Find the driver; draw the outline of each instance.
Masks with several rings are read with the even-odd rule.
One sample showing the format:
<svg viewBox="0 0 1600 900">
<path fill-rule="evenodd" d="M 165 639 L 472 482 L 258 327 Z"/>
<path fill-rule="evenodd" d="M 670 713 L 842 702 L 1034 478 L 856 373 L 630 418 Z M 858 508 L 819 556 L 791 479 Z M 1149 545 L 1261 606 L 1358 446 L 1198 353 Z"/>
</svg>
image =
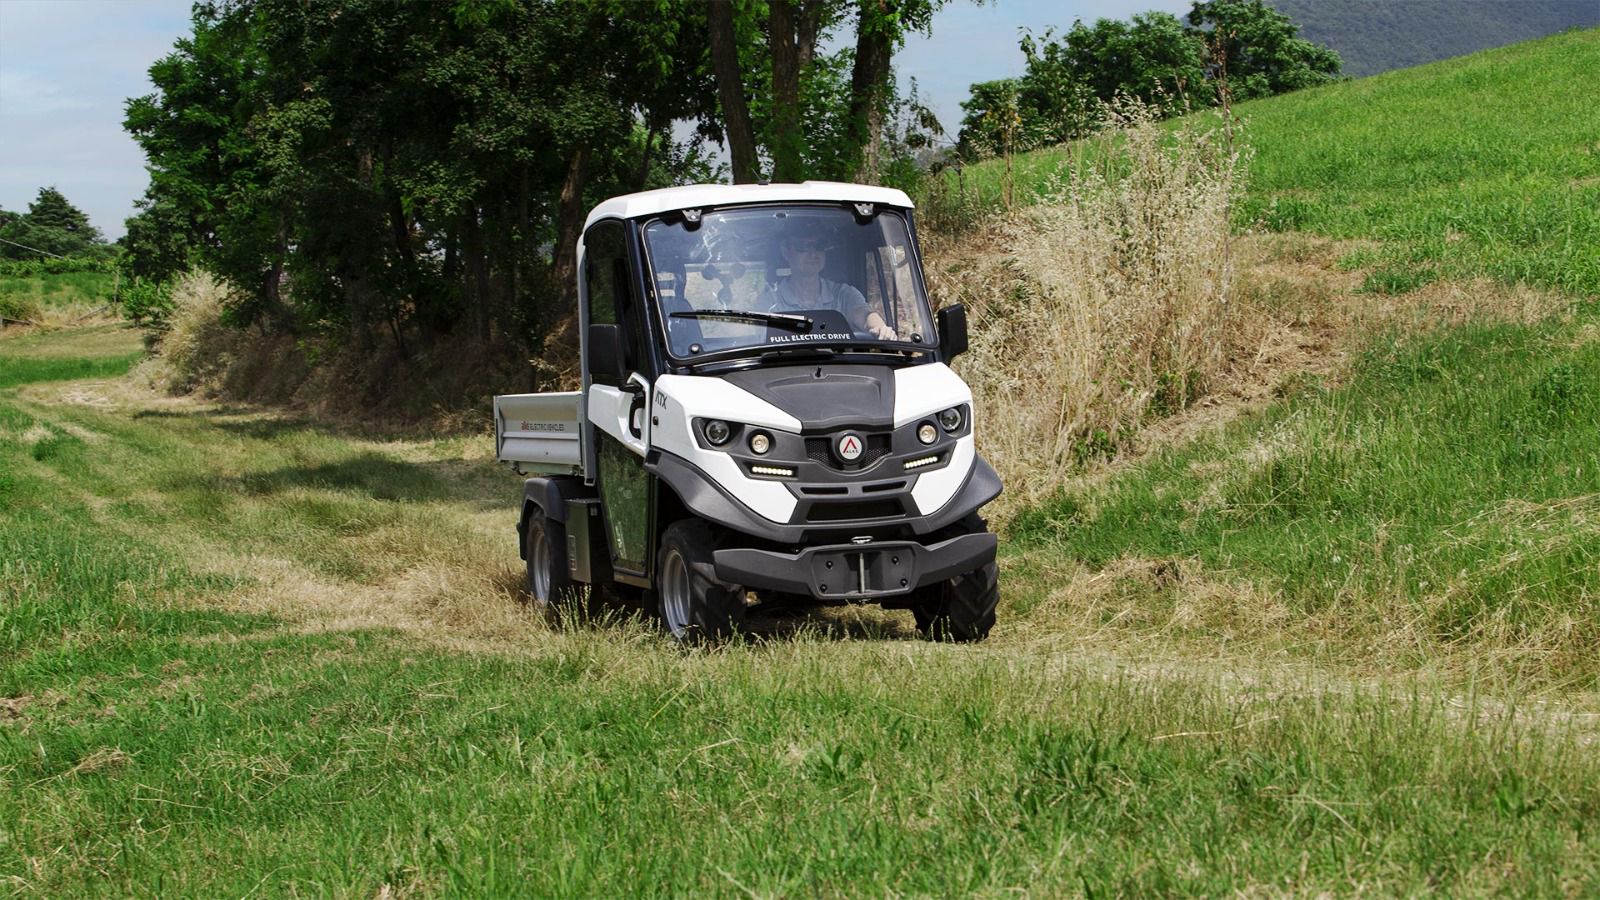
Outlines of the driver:
<svg viewBox="0 0 1600 900">
<path fill-rule="evenodd" d="M 826 264 L 826 253 L 832 246 L 824 230 L 818 227 L 809 227 L 790 232 L 782 240 L 780 247 L 782 256 L 789 268 L 789 275 L 780 279 L 766 291 L 765 304 L 768 310 L 831 310 L 841 313 L 855 330 L 869 332 L 880 340 L 895 340 L 898 336 L 878 312 L 870 309 L 862 293 L 853 286 L 823 278 L 821 274 Z"/>
</svg>

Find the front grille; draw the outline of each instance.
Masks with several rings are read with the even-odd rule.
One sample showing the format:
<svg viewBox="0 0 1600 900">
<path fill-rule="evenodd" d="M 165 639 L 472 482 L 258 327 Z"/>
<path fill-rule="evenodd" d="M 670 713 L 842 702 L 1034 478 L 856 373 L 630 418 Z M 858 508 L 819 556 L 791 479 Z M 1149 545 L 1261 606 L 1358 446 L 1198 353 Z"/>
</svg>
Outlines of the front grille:
<svg viewBox="0 0 1600 900">
<path fill-rule="evenodd" d="M 805 439 L 807 457 L 812 461 L 835 469 L 846 470 L 856 470 L 870 465 L 890 452 L 891 443 L 890 436 L 886 434 L 873 434 L 865 436 L 866 445 L 859 459 L 851 463 L 841 463 L 834 454 L 832 448 L 838 439 L 837 435 L 826 438 L 811 437 Z"/>
<path fill-rule="evenodd" d="M 832 502 L 815 502 L 810 508 L 807 514 L 807 520 L 811 522 L 836 522 L 899 516 L 904 513 L 904 508 L 899 502 L 891 500 L 872 500 L 866 501 Z"/>
</svg>

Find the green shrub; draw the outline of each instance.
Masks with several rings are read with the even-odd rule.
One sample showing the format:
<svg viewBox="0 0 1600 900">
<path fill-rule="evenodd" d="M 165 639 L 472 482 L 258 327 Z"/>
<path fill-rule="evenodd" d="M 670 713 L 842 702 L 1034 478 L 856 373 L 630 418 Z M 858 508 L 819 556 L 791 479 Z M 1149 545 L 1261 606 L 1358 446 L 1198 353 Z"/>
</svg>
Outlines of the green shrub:
<svg viewBox="0 0 1600 900">
<path fill-rule="evenodd" d="M 174 308 L 172 282 L 159 282 L 142 279 L 132 279 L 122 290 L 124 316 L 137 325 L 162 333 L 168 329 L 170 316 Z"/>
<path fill-rule="evenodd" d="M 22 260 L 0 260 L 0 277 L 33 277 L 49 274 L 63 274 L 79 272 L 91 272 L 112 273 L 116 267 L 116 261 L 110 258 L 69 257 Z"/>
<path fill-rule="evenodd" d="M 32 321 L 36 319 L 40 312 L 38 304 L 28 297 L 0 294 L 0 317 L 7 320 Z"/>
</svg>

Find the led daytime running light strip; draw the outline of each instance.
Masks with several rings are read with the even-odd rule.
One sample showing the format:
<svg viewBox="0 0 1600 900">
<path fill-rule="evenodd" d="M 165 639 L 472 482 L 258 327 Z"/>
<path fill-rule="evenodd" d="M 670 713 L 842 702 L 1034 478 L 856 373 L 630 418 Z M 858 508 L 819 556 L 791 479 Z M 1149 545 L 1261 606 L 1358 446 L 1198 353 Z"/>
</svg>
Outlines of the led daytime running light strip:
<svg viewBox="0 0 1600 900">
<path fill-rule="evenodd" d="M 913 460 L 906 461 L 903 465 L 903 470 L 910 470 L 922 467 L 936 463 L 940 459 L 938 454 L 933 455 Z"/>
<path fill-rule="evenodd" d="M 753 465 L 749 468 L 753 474 L 782 477 L 792 477 L 795 473 L 793 469 L 779 467 L 760 465 Z"/>
</svg>

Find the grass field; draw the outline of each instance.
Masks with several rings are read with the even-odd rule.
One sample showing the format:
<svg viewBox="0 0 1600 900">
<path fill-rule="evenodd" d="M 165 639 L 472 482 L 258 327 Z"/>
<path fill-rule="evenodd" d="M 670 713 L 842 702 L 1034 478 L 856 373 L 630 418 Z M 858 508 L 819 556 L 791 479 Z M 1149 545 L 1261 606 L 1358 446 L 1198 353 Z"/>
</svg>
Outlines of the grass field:
<svg viewBox="0 0 1600 900">
<path fill-rule="evenodd" d="M 1316 370 L 1274 373 L 1258 406 L 1188 408 L 1143 456 L 1082 467 L 1064 490 L 1016 517 L 1004 543 L 1000 626 L 981 646 L 930 645 L 914 639 L 909 614 L 852 609 L 759 618 L 747 639 L 717 649 L 682 651 L 638 620 L 592 621 L 554 630 L 523 607 L 513 525 L 516 478 L 493 465 L 486 435 L 421 438 L 154 393 L 140 384 L 138 333 L 113 325 L 0 338 L 0 889 L 16 895 L 1046 895 L 1600 895 L 1600 427 L 1600 316 L 1584 264 L 1593 171 L 1581 147 L 1594 113 L 1567 93 L 1598 46 L 1592 31 L 1246 107 L 1258 152 L 1253 210 L 1270 225 L 1363 239 L 1346 243 L 1271 235 L 1254 283 L 1284 320 L 1291 361 L 1318 352 Z M 1348 346 L 1323 319 L 1383 324 Z M 1458 279 L 1482 273 L 1559 288 L 1538 292 Z M 1540 91 L 1538 104 L 1506 105 L 1500 82 Z M 1431 71 L 1449 88 L 1430 94 L 1417 79 Z M 1350 107 L 1397 125 L 1368 129 Z M 1319 148 L 1343 163 L 1318 169 Z"/>
<path fill-rule="evenodd" d="M 1377 239 L 1384 244 L 1350 260 L 1350 265 L 1370 270 L 1372 290 L 1399 292 L 1437 278 L 1483 275 L 1552 287 L 1576 294 L 1600 295 L 1600 107 L 1592 102 L 1600 68 L 1600 29 L 1562 34 L 1433 64 L 1238 105 L 1255 157 L 1251 167 L 1251 197 L 1238 214 L 1241 224 L 1275 230 L 1303 230 L 1338 238 Z M 1057 147 L 1019 155 L 1012 160 L 1017 202 L 1030 202 L 1050 189 L 1052 177 L 1072 160 L 1073 148 Z M 945 176 L 946 198 L 962 192 L 980 210 L 995 210 L 1003 194 L 1005 162 L 993 160 Z"/>
<path fill-rule="evenodd" d="M 1009 556 L 1001 630 L 979 648 L 921 644 L 898 614 L 867 612 L 768 621 L 747 644 L 685 653 L 635 622 L 552 630 L 519 608 L 510 501 L 517 485 L 485 459 L 487 439 L 398 440 L 252 411 L 161 398 L 108 375 L 129 366 L 136 337 L 110 327 L 0 343 L 0 599 L 0 883 L 18 895 L 327 893 L 676 894 L 1408 892 L 1581 894 L 1600 889 L 1600 774 L 1594 696 L 1544 678 L 1533 695 L 1501 690 L 1504 671 L 1422 678 L 1409 661 L 1340 667 L 1241 653 L 1228 636 L 1191 634 L 1180 649 L 1149 624 L 1150 644 L 1065 629 L 1060 593 L 1039 579 L 1041 545 L 1059 511 L 1041 513 Z M 73 370 L 102 380 L 42 381 Z"/>
</svg>

